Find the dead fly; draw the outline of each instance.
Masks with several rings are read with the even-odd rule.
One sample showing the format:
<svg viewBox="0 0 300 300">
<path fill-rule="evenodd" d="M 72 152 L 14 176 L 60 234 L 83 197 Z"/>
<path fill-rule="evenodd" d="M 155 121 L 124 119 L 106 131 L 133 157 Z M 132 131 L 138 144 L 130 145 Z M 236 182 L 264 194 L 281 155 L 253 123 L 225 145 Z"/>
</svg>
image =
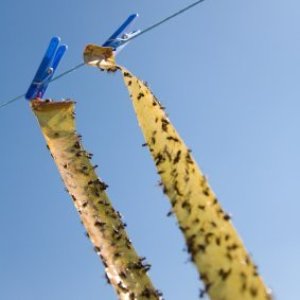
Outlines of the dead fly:
<svg viewBox="0 0 300 300">
<path fill-rule="evenodd" d="M 180 191 L 178 187 L 178 181 L 176 180 L 174 184 L 174 189 L 178 196 L 183 196 L 183 195 Z"/>
<path fill-rule="evenodd" d="M 146 260 L 146 257 L 141 257 L 139 258 L 140 262 L 142 262 Z"/>
<path fill-rule="evenodd" d="M 169 217 L 174 213 L 171 211 L 169 211 L 166 216 Z"/>
<path fill-rule="evenodd" d="M 226 214 L 223 216 L 223 218 L 225 221 L 229 221 L 231 219 L 230 215 Z"/>
<path fill-rule="evenodd" d="M 114 255 L 114 259 L 116 259 L 120 257 L 121 257 L 121 253 L 120 252 L 116 252 Z"/>
<path fill-rule="evenodd" d="M 175 164 L 179 162 L 181 153 L 181 150 L 178 150 L 178 151 L 175 158 L 174 157 L 173 163 Z"/>
<path fill-rule="evenodd" d="M 95 245 L 94 250 L 97 254 L 101 252 L 101 250 L 97 245 L 96 247 Z"/>
<path fill-rule="evenodd" d="M 111 284 L 111 282 L 107 274 L 105 272 L 105 277 L 108 284 Z"/>
<path fill-rule="evenodd" d="M 133 76 L 128 72 L 123 72 L 124 77 L 128 77 L 130 78 Z"/>
<path fill-rule="evenodd" d="M 74 202 L 76 201 L 76 200 L 75 196 L 71 194 L 71 196 Z"/>
<path fill-rule="evenodd" d="M 80 149 L 80 143 L 77 141 L 76 141 L 73 146 L 74 148 L 79 149 Z"/>
<path fill-rule="evenodd" d="M 187 152 L 185 158 L 187 163 L 192 164 L 194 163 L 191 156 L 189 152 Z"/>
<path fill-rule="evenodd" d="M 94 184 L 97 185 L 100 189 L 102 191 L 106 190 L 109 186 L 104 182 L 99 179 L 98 179 L 94 181 Z"/>
<path fill-rule="evenodd" d="M 162 118 L 161 121 L 162 121 L 162 125 L 161 126 L 163 131 L 166 132 L 168 131 L 168 127 L 169 123 L 166 119 Z"/>
<path fill-rule="evenodd" d="M 168 147 L 165 147 L 163 153 L 164 151 L 164 155 L 165 153 L 169 161 L 173 160 L 172 159 L 172 157 L 170 153 L 167 148 Z"/>
<path fill-rule="evenodd" d="M 169 136 L 168 135 L 167 140 L 171 140 L 175 142 L 179 142 L 179 139 L 175 137 L 171 136 Z"/>
<path fill-rule="evenodd" d="M 203 189 L 203 193 L 205 196 L 209 196 L 210 195 L 209 190 L 207 187 L 204 191 Z"/>
<path fill-rule="evenodd" d="M 123 271 L 121 271 L 119 275 L 121 278 L 125 279 L 127 276 L 125 272 Z"/>
<path fill-rule="evenodd" d="M 97 221 L 93 224 L 96 226 L 100 228 L 102 228 L 107 224 L 104 222 Z"/>
<path fill-rule="evenodd" d="M 224 281 L 227 279 L 231 272 L 231 269 L 230 269 L 227 271 L 225 271 L 221 268 L 218 273 L 219 275 L 222 279 Z"/>
<path fill-rule="evenodd" d="M 209 280 L 207 278 L 205 281 L 204 279 L 204 283 L 205 287 L 204 290 L 200 290 L 200 298 L 202 298 L 206 295 L 204 294 L 207 294 L 212 285 L 212 283 L 207 281 Z"/>
<path fill-rule="evenodd" d="M 88 174 L 89 168 L 86 166 L 82 166 L 81 170 L 80 171 L 81 173 L 87 176 Z"/>
<path fill-rule="evenodd" d="M 155 163 L 157 167 L 160 163 L 161 164 L 164 160 L 165 162 L 165 159 L 161 153 L 158 153 L 156 157 L 155 158 L 156 162 Z"/>
<path fill-rule="evenodd" d="M 217 246 L 220 246 L 221 242 L 221 241 L 220 237 L 216 237 L 215 241 Z"/>
<path fill-rule="evenodd" d="M 250 290 L 250 294 L 254 297 L 256 297 L 258 292 L 256 288 L 255 287 L 251 287 Z"/>
<path fill-rule="evenodd" d="M 78 151 L 76 154 L 76 157 L 81 157 L 82 155 L 82 151 Z"/>
<path fill-rule="evenodd" d="M 139 100 L 143 97 L 145 96 L 143 92 L 140 92 L 137 97 L 138 101 Z"/>
</svg>

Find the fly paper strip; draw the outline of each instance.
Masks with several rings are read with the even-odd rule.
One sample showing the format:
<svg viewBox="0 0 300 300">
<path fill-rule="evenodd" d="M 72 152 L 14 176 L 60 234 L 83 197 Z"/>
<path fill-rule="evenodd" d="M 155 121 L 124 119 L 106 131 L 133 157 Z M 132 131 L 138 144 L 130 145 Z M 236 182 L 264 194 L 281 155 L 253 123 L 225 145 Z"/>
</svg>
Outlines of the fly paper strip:
<svg viewBox="0 0 300 300">
<path fill-rule="evenodd" d="M 199 272 L 200 277 L 204 283 L 205 288 L 201 293 L 202 297 L 207 293 L 213 300 L 256 299 L 262 300 L 271 299 L 270 294 L 258 273 L 257 268 L 251 260 L 228 215 L 222 208 L 214 193 L 211 189 L 206 178 L 202 173 L 193 158 L 190 151 L 184 143 L 166 115 L 163 108 L 157 99 L 143 82 L 126 70 L 122 69 L 124 80 L 129 92 L 137 117 L 140 126 L 162 182 L 164 193 L 169 197 L 172 207 L 172 212 L 176 215 L 180 228 L 184 235 L 189 253 Z"/>
<path fill-rule="evenodd" d="M 201 296 L 208 294 L 212 300 L 268 300 L 272 298 L 268 289 L 259 275 L 257 269 L 246 250 L 233 225 L 228 214 L 223 210 L 205 178 L 193 158 L 190 151 L 186 146 L 167 117 L 162 106 L 144 82 L 140 80 L 123 67 L 116 66 L 122 73 L 131 98 L 138 121 L 150 151 L 161 179 L 164 193 L 169 197 L 172 207 L 172 211 L 175 215 L 186 240 L 187 248 L 203 282 L 205 287 L 201 292 Z M 93 55 L 90 59 L 86 59 L 87 64 L 104 69 L 103 56 L 99 56 L 97 65 L 97 55 Z M 90 45 L 85 49 L 89 49 L 90 53 L 101 53 L 101 46 Z M 111 59 L 109 59 L 108 68 L 111 69 Z M 91 54 L 85 52 L 85 58 Z"/>
<path fill-rule="evenodd" d="M 122 221 L 120 213 L 114 209 L 105 191 L 107 185 L 96 176 L 95 167 L 90 162 L 91 154 L 85 151 L 82 145 L 80 137 L 76 132 L 74 113 L 74 102 L 70 101 L 64 102 L 44 102 L 34 99 L 31 103 L 32 109 L 37 118 L 49 150 L 57 166 L 64 183 L 71 197 L 89 237 L 94 246 L 95 251 L 101 258 L 105 268 L 107 279 L 114 287 L 118 295 L 119 299 L 160 299 L 160 293 L 153 286 L 147 274 L 150 266 L 144 262 L 144 258 L 138 256 L 125 231 L 125 225 Z"/>
</svg>

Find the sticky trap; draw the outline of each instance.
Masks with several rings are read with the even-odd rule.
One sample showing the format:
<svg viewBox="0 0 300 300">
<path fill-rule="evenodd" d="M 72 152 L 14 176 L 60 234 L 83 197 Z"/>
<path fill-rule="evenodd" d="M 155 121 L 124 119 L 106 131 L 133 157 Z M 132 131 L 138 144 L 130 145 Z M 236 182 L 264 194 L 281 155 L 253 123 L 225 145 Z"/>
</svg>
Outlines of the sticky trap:
<svg viewBox="0 0 300 300">
<path fill-rule="evenodd" d="M 95 171 L 96 166 L 92 165 L 90 160 L 92 155 L 86 151 L 83 147 L 80 136 L 76 133 L 75 122 L 74 101 L 58 102 L 43 102 L 36 99 L 31 102 L 32 109 L 37 118 L 51 155 L 59 171 L 66 188 L 71 197 L 89 237 L 94 246 L 95 251 L 101 258 L 104 264 L 108 282 L 113 285 L 118 295 L 119 299 L 129 299 L 129 294 L 132 299 L 160 299 L 160 293 L 155 290 L 149 278 L 146 273 L 149 269 L 149 264 L 144 264 L 144 259 L 138 256 L 125 231 L 125 225 L 122 220 L 120 213 L 113 208 L 112 204 L 107 195 L 106 190 L 107 186 L 97 175 Z M 145 293 L 150 296 L 148 298 L 142 298 Z"/>
</svg>

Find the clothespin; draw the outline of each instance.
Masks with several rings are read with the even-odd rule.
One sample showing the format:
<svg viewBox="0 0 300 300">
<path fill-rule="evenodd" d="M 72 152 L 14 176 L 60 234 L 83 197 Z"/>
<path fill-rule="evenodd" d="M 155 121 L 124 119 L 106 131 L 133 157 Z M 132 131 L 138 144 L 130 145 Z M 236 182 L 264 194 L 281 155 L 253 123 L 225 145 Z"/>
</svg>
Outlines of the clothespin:
<svg viewBox="0 0 300 300">
<path fill-rule="evenodd" d="M 113 48 L 114 53 L 116 54 L 120 52 L 127 44 L 129 39 L 130 39 L 134 36 L 140 33 L 140 30 L 130 31 L 132 32 L 125 32 L 132 24 L 139 15 L 137 14 L 131 14 L 125 21 L 108 39 L 102 46 L 105 47 L 109 47 Z"/>
<path fill-rule="evenodd" d="M 37 98 L 42 98 L 60 62 L 63 56 L 67 49 L 66 45 L 59 45 L 60 41 L 60 37 L 53 37 L 50 41 L 49 45 L 38 69 L 25 96 L 26 99 L 31 100 Z"/>
</svg>

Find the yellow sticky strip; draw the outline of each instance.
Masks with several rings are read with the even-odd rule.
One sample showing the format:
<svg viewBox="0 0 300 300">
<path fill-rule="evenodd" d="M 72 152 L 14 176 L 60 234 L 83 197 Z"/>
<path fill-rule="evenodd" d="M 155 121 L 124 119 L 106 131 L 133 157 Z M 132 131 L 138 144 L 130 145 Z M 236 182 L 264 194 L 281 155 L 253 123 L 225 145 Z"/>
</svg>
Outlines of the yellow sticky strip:
<svg viewBox="0 0 300 300">
<path fill-rule="evenodd" d="M 143 82 L 126 70 L 122 69 L 124 80 L 130 94 L 137 118 L 163 184 L 164 191 L 171 201 L 172 209 L 178 220 L 179 226 L 185 237 L 186 243 L 193 262 L 196 264 L 201 278 L 206 286 L 202 294 L 207 293 L 213 300 L 227 300 L 270 299 L 270 295 L 248 254 L 232 223 L 228 214 L 224 211 L 193 158 L 190 151 L 184 143 L 166 115 L 160 103 Z"/>
<path fill-rule="evenodd" d="M 136 113 L 138 121 L 162 181 L 164 192 L 169 198 L 172 206 L 172 210 L 178 220 L 179 226 L 184 235 L 188 250 L 205 286 L 202 295 L 207 294 L 214 300 L 262 300 L 271 299 L 271 295 L 258 273 L 257 268 L 253 263 L 235 229 L 228 214 L 223 210 L 205 178 L 193 158 L 191 154 L 166 115 L 162 106 L 146 85 L 127 70 L 122 67 L 118 66 L 122 73 Z M 99 46 L 92 46 L 99 51 Z M 88 64 L 96 67 L 96 64 Z"/>
<path fill-rule="evenodd" d="M 37 118 L 51 154 L 57 166 L 64 183 L 73 200 L 75 206 L 85 227 L 96 252 L 101 258 L 104 264 L 108 280 L 114 287 L 120 299 L 159 299 L 160 293 L 155 290 L 147 274 L 146 274 L 150 266 L 143 263 L 144 259 L 139 257 L 133 247 L 126 233 L 120 214 L 113 207 L 105 191 L 107 185 L 97 177 L 94 166 L 90 162 L 91 154 L 85 151 L 82 145 L 80 138 L 76 133 L 74 113 L 74 102 L 42 102 L 34 99 L 31 103 L 32 109 Z"/>
</svg>

